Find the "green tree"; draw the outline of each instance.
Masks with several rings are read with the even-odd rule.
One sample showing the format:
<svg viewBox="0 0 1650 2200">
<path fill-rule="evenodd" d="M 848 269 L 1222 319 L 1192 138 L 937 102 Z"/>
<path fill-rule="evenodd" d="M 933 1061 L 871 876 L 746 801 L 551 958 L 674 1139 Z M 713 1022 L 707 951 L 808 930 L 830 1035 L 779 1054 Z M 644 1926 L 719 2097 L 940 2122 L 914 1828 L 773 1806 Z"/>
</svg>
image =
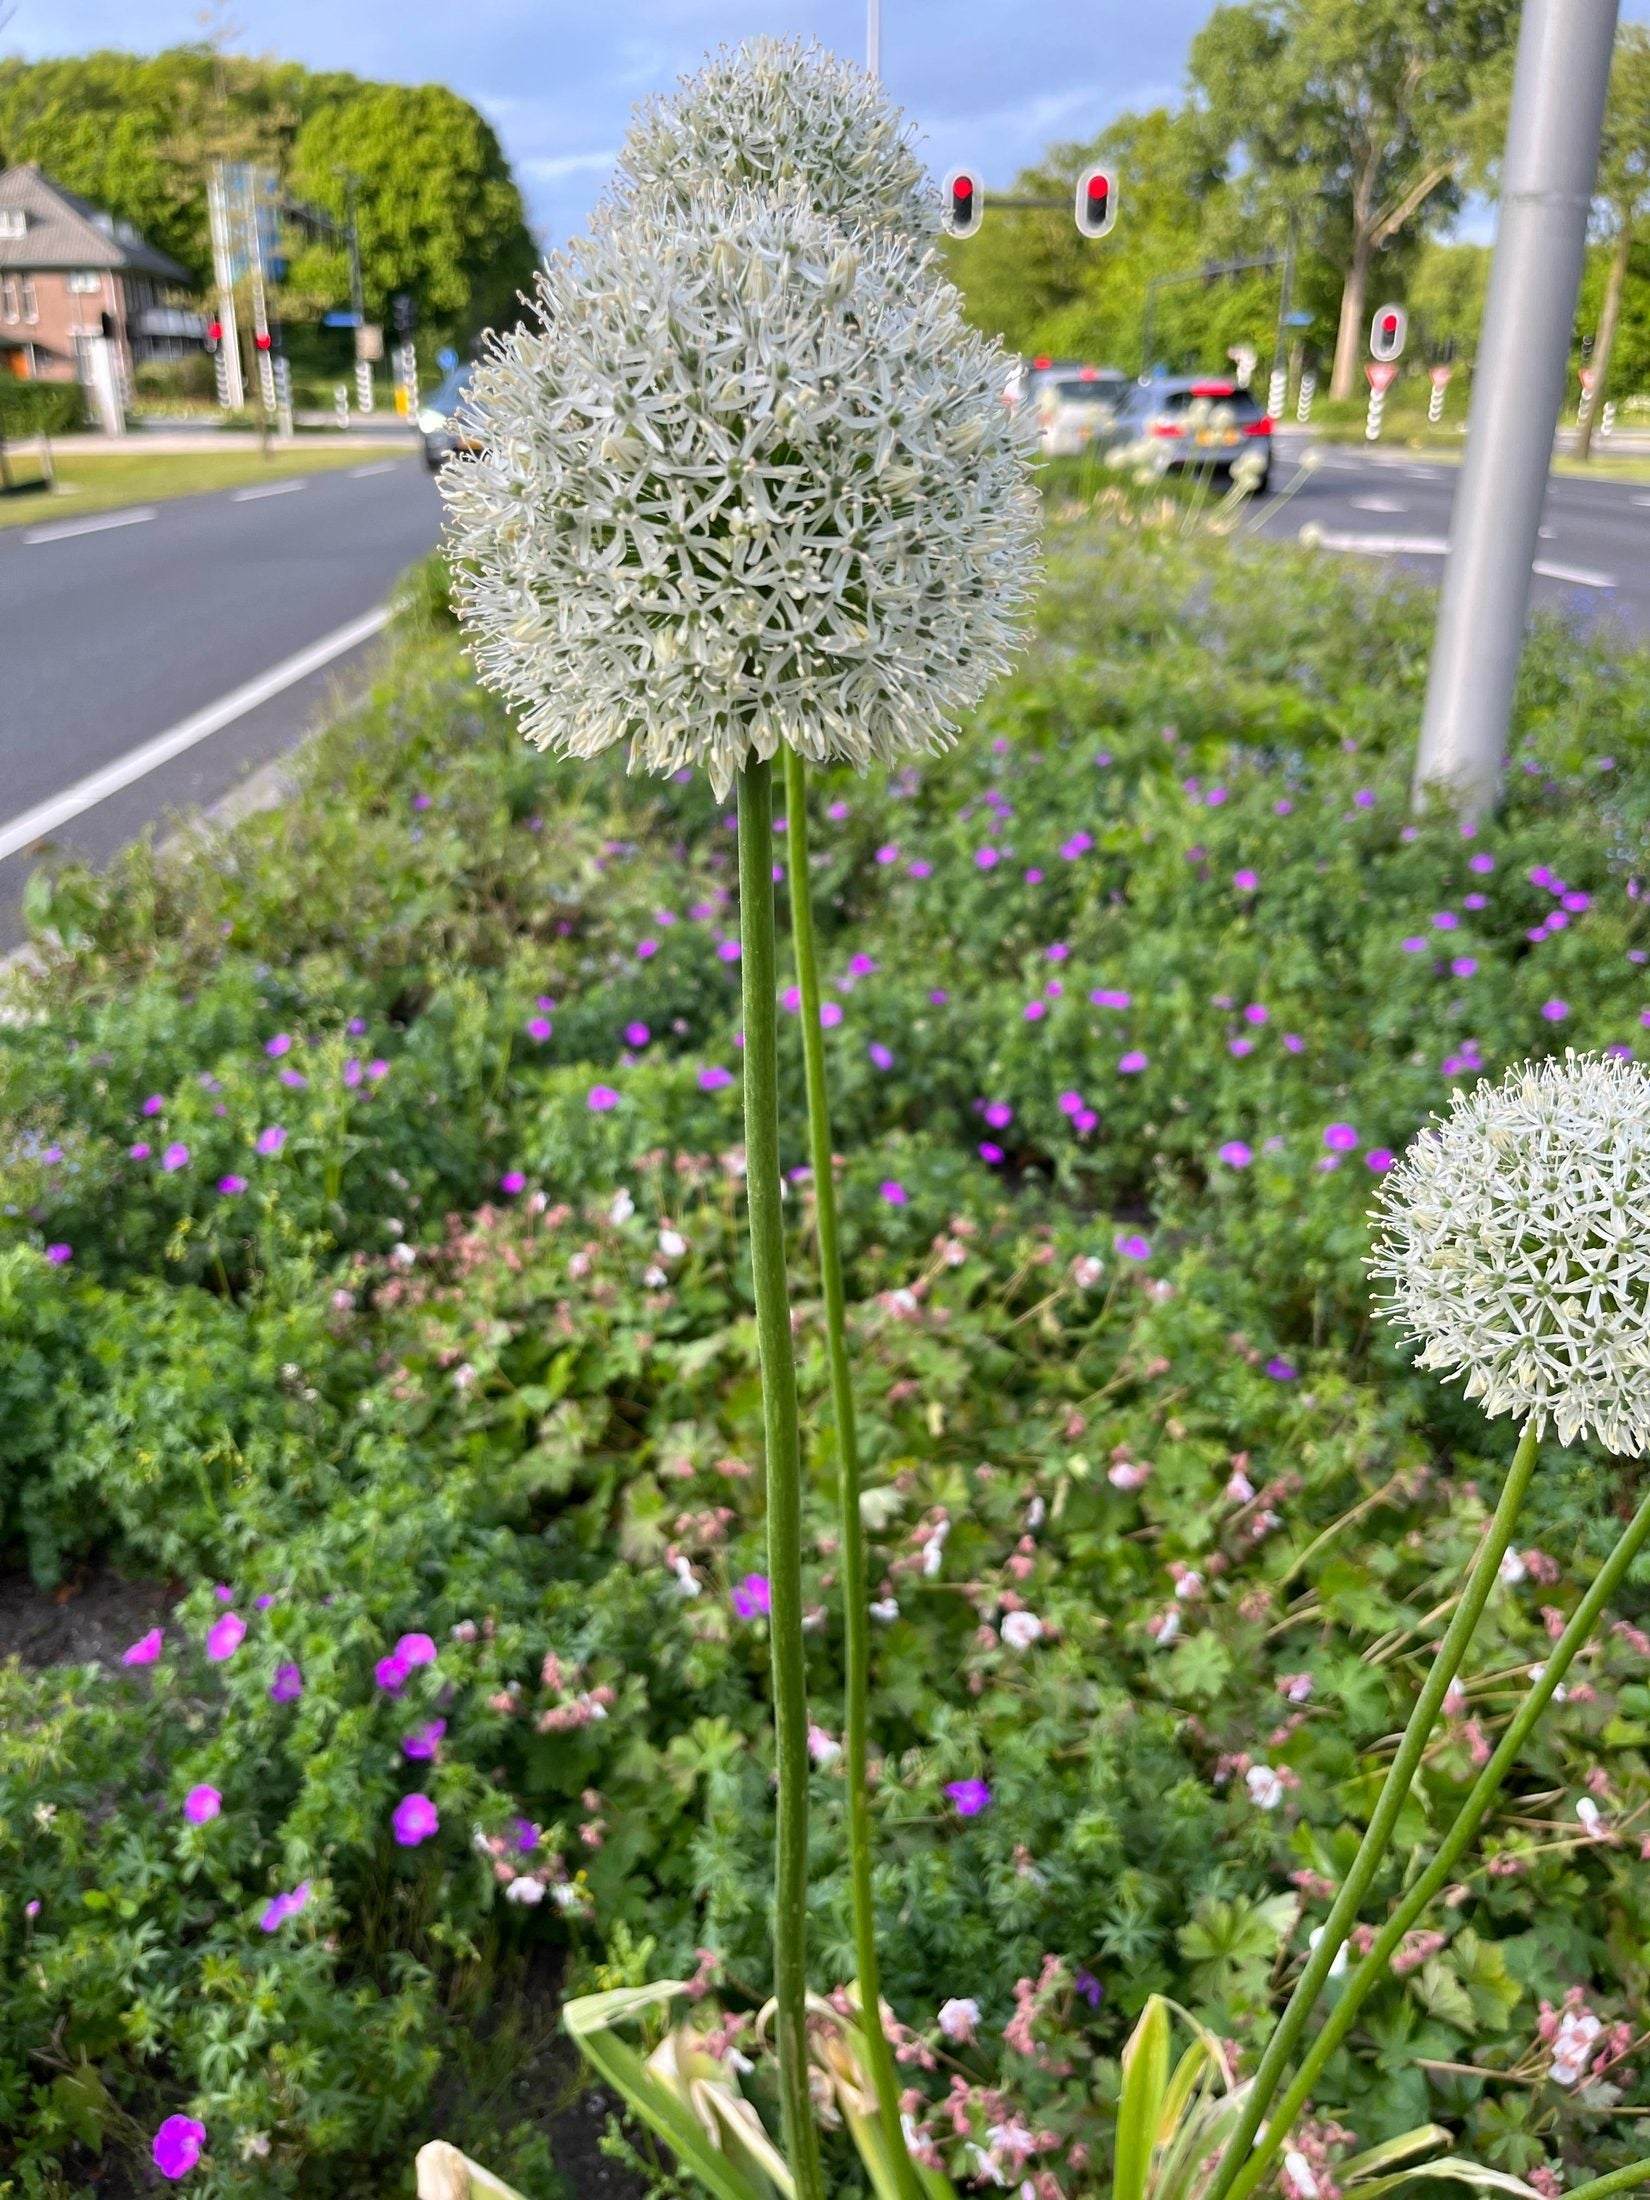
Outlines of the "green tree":
<svg viewBox="0 0 1650 2200">
<path fill-rule="evenodd" d="M 1650 29 L 1632 24 L 1619 32 L 1612 68 L 1596 188 L 1599 223 L 1609 241 L 1607 268 L 1591 364 L 1594 372 L 1593 398 L 1579 429 L 1577 450 L 1582 459 L 1589 455 L 1595 426 L 1607 394 L 1636 236 L 1650 213 Z"/>
<path fill-rule="evenodd" d="M 1351 395 L 1376 255 L 1419 219 L 1433 224 L 1458 206 L 1472 134 L 1468 120 L 1489 89 L 1517 22 L 1516 0 L 1276 0 L 1240 0 L 1218 8 L 1193 43 L 1190 66 L 1194 111 L 1229 174 L 1257 208 L 1282 206 L 1295 212 L 1307 235 L 1343 269 L 1331 394 Z"/>
<path fill-rule="evenodd" d="M 414 298 L 422 328 L 466 338 L 493 321 L 514 317 L 514 295 L 531 280 L 537 256 L 518 191 L 494 132 L 472 106 L 444 87 L 369 85 L 316 110 L 296 133 L 289 178 L 297 196 L 342 217 L 346 200 L 345 176 L 356 175 L 363 275 L 369 311 L 383 311 L 392 295 L 404 291 Z M 329 246 L 304 253 L 293 265 L 294 285 L 332 303 L 348 299 L 343 252 Z"/>
</svg>

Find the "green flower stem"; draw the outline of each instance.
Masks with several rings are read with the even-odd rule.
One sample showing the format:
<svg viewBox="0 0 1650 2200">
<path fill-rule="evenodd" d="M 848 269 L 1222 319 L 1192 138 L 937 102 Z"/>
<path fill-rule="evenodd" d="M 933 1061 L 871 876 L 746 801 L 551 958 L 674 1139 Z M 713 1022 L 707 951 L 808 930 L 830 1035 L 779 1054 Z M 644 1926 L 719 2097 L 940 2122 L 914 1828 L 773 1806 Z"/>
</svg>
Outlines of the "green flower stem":
<svg viewBox="0 0 1650 2200">
<path fill-rule="evenodd" d="M 1566 2196 L 1566 2200 L 1607 2200 L 1607 2196 L 1630 2191 L 1650 2184 L 1650 2158 L 1635 2162 L 1574 2189 Z"/>
<path fill-rule="evenodd" d="M 1447 1691 L 1462 1662 L 1497 1577 L 1536 1463 L 1537 1435 L 1533 1420 L 1522 1433 L 1491 1524 L 1464 1583 L 1458 1605 L 1415 1705 L 1358 1850 L 1319 1938 L 1264 2052 L 1238 2122 L 1229 2137 L 1205 2200 L 1227 2200 L 1249 2162 L 1250 2150 L 1337 1956 L 1356 1920 L 1386 1852 Z"/>
<path fill-rule="evenodd" d="M 1430 1866 L 1411 1887 L 1363 1959 L 1352 1972 L 1311 2043 L 1294 2078 L 1271 2117 L 1266 2132 L 1232 2187 L 1232 2200 L 1244 2200 L 1282 2148 L 1321 2071 L 1350 2028 L 1368 1993 L 1388 1976 L 1388 1963 L 1411 1927 L 1445 1885 L 1473 1839 L 1511 1769 L 1613 1593 L 1650 1537 L 1650 1500 L 1647 1496 L 1618 1540 L 1545 1661 L 1541 1679 L 1532 1686 L 1479 1775 Z"/>
<path fill-rule="evenodd" d="M 765 1430 L 770 1642 L 778 1788 L 774 1904 L 775 2025 L 785 2149 L 800 2200 L 824 2200 L 818 2138 L 809 2086 L 806 2020 L 807 1820 L 809 1765 L 801 1551 L 801 1477 L 797 1395 L 786 1275 L 779 1139 L 771 762 L 751 762 L 738 777 L 738 808 L 746 1187 Z"/>
<path fill-rule="evenodd" d="M 905 2200 L 923 2200 L 922 2188 L 903 2142 L 897 2073 L 882 2024 L 872 1877 L 873 1836 L 868 1792 L 870 1639 L 859 1455 L 846 1322 L 809 868 L 806 770 L 800 754 L 786 748 L 784 789 L 793 949 L 800 996 L 810 1149 L 830 1380 L 837 1439 L 840 1548 L 845 1655 L 844 1749 L 851 1908 L 858 1988 L 866 2055 L 898 2185 Z"/>
</svg>

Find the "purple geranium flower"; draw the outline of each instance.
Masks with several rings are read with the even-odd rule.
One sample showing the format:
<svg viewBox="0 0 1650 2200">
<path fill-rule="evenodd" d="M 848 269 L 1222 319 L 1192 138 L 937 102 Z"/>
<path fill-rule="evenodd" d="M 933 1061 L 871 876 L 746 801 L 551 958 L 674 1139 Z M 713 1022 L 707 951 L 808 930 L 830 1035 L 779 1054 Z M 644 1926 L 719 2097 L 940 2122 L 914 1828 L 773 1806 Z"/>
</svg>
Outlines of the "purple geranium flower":
<svg viewBox="0 0 1650 2200">
<path fill-rule="evenodd" d="M 738 1617 L 748 1619 L 767 1614 L 771 1608 L 771 1591 L 768 1577 L 758 1573 L 750 1573 L 732 1589 L 732 1602 Z"/>
<path fill-rule="evenodd" d="M 439 1815 L 432 1799 L 420 1793 L 412 1793 L 403 1798 L 392 1815 L 393 1836 L 397 1844 L 404 1847 L 415 1847 L 439 1833 Z"/>
<path fill-rule="evenodd" d="M 163 1151 L 161 1159 L 163 1169 L 168 1172 L 175 1172 L 188 1165 L 190 1158 L 190 1149 L 187 1144 L 179 1141 L 169 1144 Z"/>
<path fill-rule="evenodd" d="M 247 1631 L 245 1620 L 231 1610 L 219 1617 L 208 1631 L 205 1644 L 206 1656 L 213 1662 L 224 1662 L 234 1655 L 244 1639 Z"/>
<path fill-rule="evenodd" d="M 303 1682 L 300 1666 L 290 1661 L 279 1664 L 276 1668 L 269 1690 L 270 1699 L 277 1704 L 284 1704 L 296 1700 L 303 1693 Z"/>
<path fill-rule="evenodd" d="M 593 1112 L 607 1112 L 619 1105 L 619 1094 L 615 1089 L 605 1084 L 599 1083 L 591 1087 L 587 1096 L 587 1106 Z"/>
<path fill-rule="evenodd" d="M 307 1905 L 312 1891 L 308 1880 L 301 1882 L 290 1891 L 278 1893 L 267 1905 L 259 1920 L 260 1928 L 265 1934 L 273 1934 L 288 1919 L 300 1913 Z"/>
<path fill-rule="evenodd" d="M 1359 1142 L 1356 1128 L 1349 1123 L 1338 1122 L 1328 1125 L 1323 1134 L 1323 1143 L 1331 1152 L 1344 1152 L 1354 1150 Z"/>
<path fill-rule="evenodd" d="M 1114 1248 L 1120 1257 L 1135 1261 L 1144 1261 L 1150 1258 L 1151 1250 L 1149 1240 L 1137 1233 L 1121 1233 L 1114 1239 Z"/>
<path fill-rule="evenodd" d="M 447 1727 L 446 1719 L 436 1718 L 424 1723 L 403 1736 L 401 1746 L 403 1755 L 409 1760 L 422 1761 L 434 1759 Z"/>
<path fill-rule="evenodd" d="M 944 1792 L 961 1818 L 970 1818 L 983 1812 L 991 1805 L 992 1795 L 990 1787 L 984 1780 L 970 1777 L 947 1783 Z"/>
<path fill-rule="evenodd" d="M 202 1783 L 190 1788 L 183 1805 L 184 1815 L 194 1824 L 200 1825 L 210 1822 L 220 1814 L 222 1799 L 220 1791 L 210 1784 Z"/>
<path fill-rule="evenodd" d="M 164 1638 L 162 1627 L 156 1626 L 128 1646 L 122 1654 L 122 1665 L 129 1667 L 146 1666 L 155 1663 L 161 1655 Z"/>
<path fill-rule="evenodd" d="M 152 2160 L 162 2176 L 175 2181 L 189 2174 L 198 2163 L 207 2138 L 205 2126 L 195 2118 L 175 2113 L 164 2120 L 154 2135 L 151 2148 Z"/>
</svg>

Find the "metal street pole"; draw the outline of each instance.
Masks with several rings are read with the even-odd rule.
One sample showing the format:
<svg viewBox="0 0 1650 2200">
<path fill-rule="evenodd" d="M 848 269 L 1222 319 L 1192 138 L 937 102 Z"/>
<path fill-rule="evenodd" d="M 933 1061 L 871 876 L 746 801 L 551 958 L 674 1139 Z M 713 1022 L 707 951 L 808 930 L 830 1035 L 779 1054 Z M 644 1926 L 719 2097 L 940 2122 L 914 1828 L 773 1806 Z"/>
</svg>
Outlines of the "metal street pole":
<svg viewBox="0 0 1650 2200">
<path fill-rule="evenodd" d="M 881 45 L 881 0 L 867 0 L 867 17 L 866 64 L 868 72 L 873 78 L 879 78 L 881 71 L 880 51 Z"/>
<path fill-rule="evenodd" d="M 1566 375 L 1618 13 L 1618 0 L 1526 0 L 1518 45 L 1498 223 L 1459 487 L 1457 493 L 1414 781 L 1418 802 L 1428 788 L 1443 789 L 1468 819 L 1493 806 L 1500 786 L 1541 514 Z"/>
</svg>

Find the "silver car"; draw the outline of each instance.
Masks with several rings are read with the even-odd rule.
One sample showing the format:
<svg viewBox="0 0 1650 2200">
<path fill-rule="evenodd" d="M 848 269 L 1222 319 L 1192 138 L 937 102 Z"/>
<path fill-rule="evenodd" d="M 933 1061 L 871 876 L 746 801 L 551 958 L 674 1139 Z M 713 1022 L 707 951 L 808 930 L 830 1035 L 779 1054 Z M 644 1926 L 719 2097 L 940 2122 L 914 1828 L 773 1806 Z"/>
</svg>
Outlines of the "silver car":
<svg viewBox="0 0 1650 2200">
<path fill-rule="evenodd" d="M 1236 468 L 1258 495 L 1270 486 L 1273 422 L 1247 388 L 1223 376 L 1162 377 L 1134 385 L 1119 411 L 1116 432 L 1119 444 L 1147 449 L 1161 471 L 1206 471 L 1230 480 Z"/>
<path fill-rule="evenodd" d="M 1030 399 L 1038 425 L 1041 450 L 1048 456 L 1079 456 L 1095 444 L 1109 442 L 1129 386 L 1126 376 L 1115 370 L 1084 366 L 1071 370 L 1041 373 L 1034 379 Z"/>
</svg>

